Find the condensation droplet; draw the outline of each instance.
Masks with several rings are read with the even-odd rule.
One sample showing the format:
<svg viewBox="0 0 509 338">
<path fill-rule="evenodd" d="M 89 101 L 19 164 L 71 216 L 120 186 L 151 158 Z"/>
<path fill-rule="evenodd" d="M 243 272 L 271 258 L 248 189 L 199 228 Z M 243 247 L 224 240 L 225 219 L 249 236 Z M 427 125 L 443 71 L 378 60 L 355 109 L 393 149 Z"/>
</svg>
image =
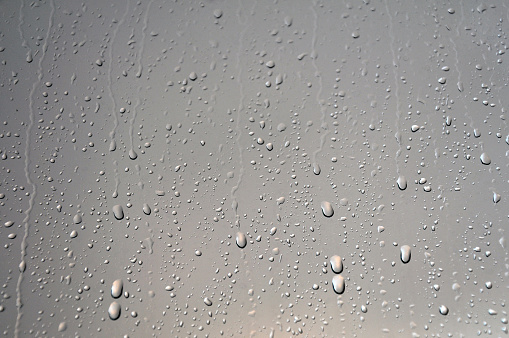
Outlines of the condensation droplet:
<svg viewBox="0 0 509 338">
<path fill-rule="evenodd" d="M 313 172 L 315 175 L 319 175 L 321 173 L 321 169 L 318 163 L 313 163 Z"/>
<path fill-rule="evenodd" d="M 82 222 L 82 218 L 81 215 L 77 214 L 73 217 L 73 220 L 74 224 L 80 224 Z"/>
<path fill-rule="evenodd" d="M 343 265 L 341 257 L 337 255 L 335 255 L 330 258 L 330 263 L 332 271 L 337 274 L 341 273 L 343 269 Z"/>
<path fill-rule="evenodd" d="M 124 218 L 124 214 L 123 209 L 121 205 L 116 205 L 112 208 L 114 216 L 117 220 L 122 220 Z"/>
<path fill-rule="evenodd" d="M 406 176 L 399 176 L 397 180 L 397 184 L 399 189 L 401 190 L 405 190 L 407 187 L 407 181 L 405 177 Z"/>
<path fill-rule="evenodd" d="M 151 214 L 151 210 L 150 206 L 146 203 L 144 203 L 143 206 L 143 211 L 146 215 L 150 215 Z"/>
<path fill-rule="evenodd" d="M 247 244 L 247 240 L 245 234 L 241 232 L 237 232 L 236 237 L 236 243 L 239 248 L 244 248 Z"/>
<path fill-rule="evenodd" d="M 123 282 L 121 279 L 117 279 L 112 283 L 111 292 L 111 296 L 114 298 L 118 298 L 122 295 L 123 289 Z"/>
<path fill-rule="evenodd" d="M 446 315 L 450 312 L 449 311 L 448 307 L 444 305 L 440 305 L 439 310 L 440 314 L 445 315 Z"/>
<path fill-rule="evenodd" d="M 321 207 L 323 215 L 327 217 L 332 217 L 334 213 L 333 207 L 332 206 L 330 202 L 326 201 L 322 201 L 321 203 Z"/>
<path fill-rule="evenodd" d="M 406 264 L 407 263 L 410 261 L 411 257 L 411 249 L 409 245 L 403 245 L 400 250 L 400 257 L 402 262 Z"/>
<path fill-rule="evenodd" d="M 121 313 L 121 306 L 115 301 L 111 303 L 108 309 L 108 314 L 111 320 L 115 320 L 119 318 Z"/>
<path fill-rule="evenodd" d="M 337 275 L 333 277 L 332 282 L 333 289 L 335 293 L 340 294 L 344 293 L 345 289 L 345 284 L 344 277 L 340 275 Z"/>
<path fill-rule="evenodd" d="M 491 159 L 486 153 L 482 153 L 480 157 L 481 162 L 482 164 L 487 165 L 491 164 Z"/>
</svg>

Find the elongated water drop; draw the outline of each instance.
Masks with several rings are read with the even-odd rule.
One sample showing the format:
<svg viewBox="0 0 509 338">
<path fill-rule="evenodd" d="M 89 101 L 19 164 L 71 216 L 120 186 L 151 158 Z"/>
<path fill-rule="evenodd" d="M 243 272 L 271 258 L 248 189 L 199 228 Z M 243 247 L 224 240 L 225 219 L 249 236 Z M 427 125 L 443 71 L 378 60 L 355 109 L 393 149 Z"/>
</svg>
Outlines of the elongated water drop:
<svg viewBox="0 0 509 338">
<path fill-rule="evenodd" d="M 123 287 L 123 282 L 121 279 L 117 279 L 112 283 L 111 292 L 111 296 L 114 298 L 118 298 L 122 295 Z"/>
<path fill-rule="evenodd" d="M 108 309 L 108 314 L 110 318 L 110 319 L 115 320 L 119 318 L 121 313 L 121 309 L 120 304 L 114 301 L 114 302 L 111 303 Z"/>
<path fill-rule="evenodd" d="M 123 209 L 121 205 L 116 205 L 112 208 L 114 216 L 118 220 L 122 220 L 124 218 L 124 214 Z"/>
<path fill-rule="evenodd" d="M 241 232 L 237 232 L 236 239 L 236 243 L 239 248 L 244 248 L 247 244 L 247 240 L 245 235 Z"/>
<path fill-rule="evenodd" d="M 400 257 L 402 262 L 406 264 L 407 263 L 410 261 L 411 257 L 411 249 L 409 245 L 403 245 L 400 250 Z"/>
<path fill-rule="evenodd" d="M 324 216 L 328 217 L 332 217 L 334 213 L 334 211 L 330 202 L 324 201 L 322 201 L 321 204 L 322 212 Z"/>
<path fill-rule="evenodd" d="M 340 294 L 344 293 L 345 289 L 345 284 L 344 277 L 341 276 L 341 275 L 337 275 L 333 277 L 332 281 L 333 289 L 335 293 Z"/>
<path fill-rule="evenodd" d="M 337 255 L 335 255 L 330 258 L 330 263 L 332 271 L 337 274 L 341 273 L 343 269 L 343 265 L 341 257 Z"/>
</svg>

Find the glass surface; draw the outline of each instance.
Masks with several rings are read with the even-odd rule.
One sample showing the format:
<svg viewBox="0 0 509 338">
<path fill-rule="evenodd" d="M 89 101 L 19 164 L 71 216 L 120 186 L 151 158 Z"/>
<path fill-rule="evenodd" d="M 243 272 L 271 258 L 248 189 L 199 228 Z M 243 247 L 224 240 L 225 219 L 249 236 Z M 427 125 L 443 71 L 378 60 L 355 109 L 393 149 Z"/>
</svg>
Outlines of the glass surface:
<svg viewBox="0 0 509 338">
<path fill-rule="evenodd" d="M 509 261 L 508 248 L 509 211 L 508 42 L 509 3 L 505 0 L 483 1 L 264 1 L 0 0 L 0 329 L 4 337 L 459 337 L 508 336 Z"/>
</svg>

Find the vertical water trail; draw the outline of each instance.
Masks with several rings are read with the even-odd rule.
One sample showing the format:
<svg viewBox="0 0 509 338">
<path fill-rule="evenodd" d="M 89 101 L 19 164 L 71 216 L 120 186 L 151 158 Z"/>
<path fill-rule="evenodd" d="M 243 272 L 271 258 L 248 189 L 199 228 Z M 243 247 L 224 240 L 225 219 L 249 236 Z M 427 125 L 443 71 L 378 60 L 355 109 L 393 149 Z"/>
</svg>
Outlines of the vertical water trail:
<svg viewBox="0 0 509 338">
<path fill-rule="evenodd" d="M 316 62 L 318 55 L 316 51 L 316 45 L 318 25 L 318 15 L 314 7 L 318 4 L 316 2 L 311 6 L 314 16 L 314 21 L 312 41 L 312 45 L 311 60 L 313 67 L 315 71 L 315 75 L 318 79 L 319 84 L 317 93 L 316 98 L 317 103 L 321 113 L 320 120 L 321 118 L 321 124 L 320 128 L 326 130 L 320 137 L 320 144 L 318 149 L 313 152 L 313 166 L 319 168 L 316 157 L 323 149 L 325 142 L 325 138 L 329 132 L 327 126 L 325 119 L 326 117 L 325 107 L 323 103 L 320 98 L 323 90 L 323 82 L 322 77 Z"/>
<path fill-rule="evenodd" d="M 460 92 L 464 91 L 462 79 L 461 81 L 462 75 L 461 70 L 459 66 L 459 60 L 457 48 L 455 41 L 455 39 L 451 38 L 450 39 L 455 55 L 455 69 L 457 73 L 458 79 L 457 83 L 457 87 Z M 464 94 L 460 94 L 463 98 L 460 97 L 460 99 L 463 103 L 464 109 L 464 115 L 470 121 L 469 125 L 473 130 L 475 126 L 471 115 L 470 115 L 468 111 L 468 107 L 465 98 L 464 100 Z M 461 18 L 460 22 L 456 26 L 456 37 L 454 38 L 460 39 L 460 32 L 459 27 L 463 24 L 464 18 L 464 10 L 463 5 L 460 1 L 461 13 Z"/>
<path fill-rule="evenodd" d="M 239 85 L 240 95 L 236 121 L 236 131 L 237 135 L 236 142 L 239 153 L 239 166 L 240 166 L 238 179 L 236 185 L 232 187 L 231 192 L 232 204 L 232 208 L 235 214 L 235 223 L 237 227 L 240 227 L 240 217 L 238 213 L 238 202 L 236 198 L 236 192 L 241 184 L 244 172 L 243 155 L 242 148 L 240 143 L 241 137 L 240 120 L 241 116 L 241 112 L 244 108 L 243 102 L 245 97 L 244 88 L 242 78 L 241 55 L 242 55 L 243 43 L 245 33 L 248 27 L 247 23 L 247 19 L 243 22 L 241 17 L 242 7 L 242 1 L 239 0 L 239 7 L 237 11 L 237 17 L 239 24 L 244 26 L 239 35 L 236 67 L 238 71 L 237 76 L 237 81 Z"/>
<path fill-rule="evenodd" d="M 28 45 L 25 37 L 24 36 L 23 30 L 22 28 L 24 24 L 24 14 L 25 2 L 26 1 L 22 0 L 20 2 L 20 11 L 18 21 L 18 32 L 19 32 L 22 43 L 21 42 L 22 47 L 28 48 L 26 60 L 29 63 L 33 62 L 32 61 L 32 52 Z"/>
<path fill-rule="evenodd" d="M 145 46 L 146 34 L 146 30 L 148 26 L 148 16 L 153 0 L 150 0 L 150 1 L 147 6 L 145 14 L 143 21 L 142 33 L 142 37 L 140 49 L 138 55 L 138 72 L 136 73 L 136 77 L 139 78 L 141 77 L 143 70 L 142 59 L 144 51 Z"/>
<path fill-rule="evenodd" d="M 19 337 L 21 321 L 23 314 L 22 310 L 23 302 L 21 288 L 26 268 L 26 262 L 25 260 L 27 253 L 28 240 L 30 229 L 29 223 L 37 192 L 36 186 L 30 176 L 30 151 L 31 147 L 30 140 L 31 132 L 33 128 L 35 119 L 34 106 L 34 97 L 36 89 L 39 87 L 43 78 L 43 64 L 48 47 L 48 43 L 50 34 L 53 24 L 55 9 L 54 0 L 50 0 L 50 6 L 51 10 L 49 15 L 48 26 L 42 49 L 42 54 L 38 61 L 37 80 L 33 84 L 29 96 L 29 114 L 30 119 L 28 127 L 26 130 L 26 139 L 24 155 L 25 155 L 24 164 L 24 170 L 27 183 L 32 189 L 28 207 L 25 211 L 25 216 L 23 220 L 24 228 L 24 233 L 21 244 L 21 260 L 19 266 L 19 275 L 16 288 L 16 297 L 17 314 L 15 328 L 15 338 Z M 20 23 L 20 31 L 22 34 L 22 27 Z M 25 9 L 22 6 L 21 10 Z"/>
<path fill-rule="evenodd" d="M 401 104 L 399 94 L 399 90 L 398 73 L 396 69 L 398 66 L 395 50 L 394 48 L 395 38 L 393 27 L 393 18 L 390 12 L 388 4 L 388 0 L 385 0 L 386 11 L 388 15 L 389 19 L 389 35 L 391 40 L 390 44 L 390 48 L 393 60 L 393 73 L 395 84 L 396 110 L 396 119 L 395 123 L 396 131 L 395 135 L 398 146 L 395 158 L 396 170 L 399 177 L 400 171 L 398 159 L 401 154 L 402 150 L 401 137 L 400 125 L 401 113 Z"/>
<path fill-rule="evenodd" d="M 121 27 L 127 15 L 129 10 L 129 5 L 130 3 L 129 0 L 127 2 L 126 9 L 121 19 L 117 24 L 113 32 L 111 40 L 111 44 L 108 53 L 109 60 L 108 79 L 108 86 L 107 86 L 110 98 L 112 102 L 113 107 L 113 111 L 114 123 L 113 128 L 110 133 L 110 146 L 109 151 L 116 151 L 116 142 L 115 138 L 116 134 L 116 130 L 119 124 L 117 113 L 117 107 L 115 98 L 112 87 L 113 85 L 112 71 L 113 65 L 113 48 L 119 28 Z"/>
<path fill-rule="evenodd" d="M 130 138 L 131 150 L 129 155 L 133 160 L 136 159 L 136 155 L 134 148 L 134 124 L 137 114 L 138 109 L 140 105 L 140 98 L 138 98 L 136 103 L 133 109 L 133 112 L 132 117 L 130 121 L 130 125 L 129 130 Z M 138 94 L 142 93 L 141 92 L 141 85 L 138 90 Z M 134 154 L 135 155 L 133 158 L 132 154 Z"/>
</svg>

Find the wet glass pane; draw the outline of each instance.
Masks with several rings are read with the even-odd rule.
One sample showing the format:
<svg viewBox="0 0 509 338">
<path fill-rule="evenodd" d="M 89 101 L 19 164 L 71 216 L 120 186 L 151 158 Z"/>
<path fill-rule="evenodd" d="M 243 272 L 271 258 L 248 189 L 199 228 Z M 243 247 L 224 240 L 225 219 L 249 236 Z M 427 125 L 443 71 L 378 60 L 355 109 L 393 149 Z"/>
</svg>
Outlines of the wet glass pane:
<svg viewBox="0 0 509 338">
<path fill-rule="evenodd" d="M 0 329 L 5 337 L 440 337 L 507 336 L 509 194 L 508 61 L 506 57 L 509 5 L 505 0 L 483 1 L 290 1 L 34 0 L 0 0 L 0 295 Z"/>
</svg>

